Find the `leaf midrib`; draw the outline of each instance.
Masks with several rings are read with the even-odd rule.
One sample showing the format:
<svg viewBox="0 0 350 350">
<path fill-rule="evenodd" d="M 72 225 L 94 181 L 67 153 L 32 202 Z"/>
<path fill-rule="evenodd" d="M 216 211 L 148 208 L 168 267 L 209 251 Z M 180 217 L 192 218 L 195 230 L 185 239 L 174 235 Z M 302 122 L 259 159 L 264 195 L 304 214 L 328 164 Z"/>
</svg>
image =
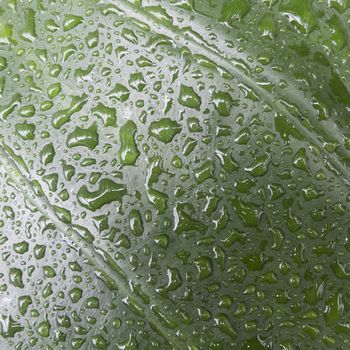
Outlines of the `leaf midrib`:
<svg viewBox="0 0 350 350">
<path fill-rule="evenodd" d="M 4 169 L 9 177 L 13 182 L 20 193 L 36 208 L 53 223 L 60 234 L 71 241 L 94 266 L 106 273 L 116 282 L 118 290 L 124 297 L 129 297 L 137 301 L 140 306 L 144 304 L 141 298 L 131 291 L 127 282 L 132 282 L 129 275 L 127 281 L 103 261 L 102 256 L 94 249 L 94 245 L 87 242 L 81 238 L 79 234 L 72 225 L 64 223 L 59 220 L 46 196 L 40 198 L 36 195 L 31 183 L 23 174 L 13 159 L 7 153 L 4 148 L 0 145 L 0 164 Z M 144 307 L 145 317 L 172 346 L 176 350 L 186 349 L 183 343 L 162 324 L 151 309 L 151 307 Z M 182 330 L 183 334 L 186 334 L 186 344 L 196 349 L 195 341 L 191 339 L 191 335 Z M 149 305 L 153 306 L 160 303 L 151 293 L 148 297 L 150 301 Z"/>
<path fill-rule="evenodd" d="M 159 23 L 156 17 L 142 8 L 125 0 L 121 0 L 116 6 L 123 11 L 128 18 L 143 21 L 147 20 L 147 23 L 152 30 L 157 31 L 160 27 L 170 39 L 180 48 L 186 46 L 192 48 L 192 53 L 201 54 L 205 53 L 208 58 L 217 63 L 235 76 L 239 78 L 239 80 L 255 90 L 275 111 L 287 116 L 290 122 L 304 134 L 305 138 L 325 156 L 333 166 L 335 166 L 341 173 L 346 181 L 348 177 L 348 167 L 337 157 L 332 157 L 332 154 L 326 152 L 322 143 L 317 136 L 312 131 L 307 128 L 272 94 L 260 87 L 255 80 L 238 69 L 225 55 L 215 51 L 209 47 L 203 42 L 197 42 L 191 37 L 183 33 L 180 28 L 172 24 Z M 315 110 L 311 107 L 311 103 L 292 85 L 288 92 L 291 100 L 298 103 L 298 106 L 302 106 L 313 118 L 312 122 L 320 128 L 324 134 L 328 136 L 321 123 L 318 122 Z M 343 146 L 339 145 L 336 149 L 333 155 L 337 154 L 345 159 L 349 159 L 349 153 Z M 265 69 L 265 72 L 274 77 L 277 73 L 271 70 Z M 100 3 L 116 5 L 110 0 L 102 0 Z M 241 55 L 235 48 L 231 48 L 239 55 Z"/>
</svg>

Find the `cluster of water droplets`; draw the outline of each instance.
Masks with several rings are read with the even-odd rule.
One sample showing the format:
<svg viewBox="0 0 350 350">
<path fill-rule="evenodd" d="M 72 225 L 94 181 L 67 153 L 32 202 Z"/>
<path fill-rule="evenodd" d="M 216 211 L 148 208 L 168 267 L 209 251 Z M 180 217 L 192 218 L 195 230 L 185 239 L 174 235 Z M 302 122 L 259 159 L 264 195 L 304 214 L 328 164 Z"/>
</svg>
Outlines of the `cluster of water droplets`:
<svg viewBox="0 0 350 350">
<path fill-rule="evenodd" d="M 0 91 L 2 98 L 0 110 L 1 142 L 0 248 L 3 265 L 0 281 L 0 332 L 11 348 L 95 349 L 257 349 L 340 348 L 349 346 L 349 322 L 350 295 L 345 286 L 348 281 L 349 227 L 347 173 L 349 142 L 345 117 L 350 99 L 338 67 L 346 55 L 346 35 L 339 20 L 346 9 L 341 1 L 331 1 L 324 11 L 325 22 L 320 24 L 322 6 L 296 0 L 263 2 L 264 15 L 246 0 L 218 2 L 215 7 L 204 1 L 171 1 L 161 7 L 157 1 L 135 3 L 42 1 L 28 5 L 8 0 L 0 11 Z M 316 44 L 320 36 L 324 37 L 324 53 Z M 322 36 L 328 27 L 331 37 Z M 325 88 L 319 88 L 321 77 Z"/>
</svg>

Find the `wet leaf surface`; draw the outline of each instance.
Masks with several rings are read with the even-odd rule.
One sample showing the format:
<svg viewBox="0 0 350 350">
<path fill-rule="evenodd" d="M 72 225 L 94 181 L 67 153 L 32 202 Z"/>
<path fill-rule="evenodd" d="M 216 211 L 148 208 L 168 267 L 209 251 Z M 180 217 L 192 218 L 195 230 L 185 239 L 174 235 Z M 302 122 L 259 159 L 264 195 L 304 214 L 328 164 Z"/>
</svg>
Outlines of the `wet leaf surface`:
<svg viewBox="0 0 350 350">
<path fill-rule="evenodd" d="M 0 10 L 0 335 L 0 349 L 211 349 L 282 349 L 347 349 L 350 345 L 349 191 L 350 109 L 348 27 L 349 1 L 249 0 L 207 1 L 194 0 L 94 1 L 36 1 L 2 0 Z"/>
</svg>

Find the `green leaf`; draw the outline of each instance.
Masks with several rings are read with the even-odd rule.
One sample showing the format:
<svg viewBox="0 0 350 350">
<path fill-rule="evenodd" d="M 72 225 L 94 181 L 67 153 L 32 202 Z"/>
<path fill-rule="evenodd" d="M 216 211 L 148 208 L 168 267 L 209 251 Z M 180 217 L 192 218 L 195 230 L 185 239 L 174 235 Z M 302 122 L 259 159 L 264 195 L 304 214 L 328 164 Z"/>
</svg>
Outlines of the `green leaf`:
<svg viewBox="0 0 350 350">
<path fill-rule="evenodd" d="M 350 337 L 350 252 L 349 175 L 350 155 L 349 29 L 350 1 L 248 0 L 207 1 L 197 0 L 149 0 L 25 1 L 3 0 L 0 9 L 0 246 L 2 263 L 0 273 L 0 349 L 186 349 L 197 350 L 347 349 Z"/>
</svg>

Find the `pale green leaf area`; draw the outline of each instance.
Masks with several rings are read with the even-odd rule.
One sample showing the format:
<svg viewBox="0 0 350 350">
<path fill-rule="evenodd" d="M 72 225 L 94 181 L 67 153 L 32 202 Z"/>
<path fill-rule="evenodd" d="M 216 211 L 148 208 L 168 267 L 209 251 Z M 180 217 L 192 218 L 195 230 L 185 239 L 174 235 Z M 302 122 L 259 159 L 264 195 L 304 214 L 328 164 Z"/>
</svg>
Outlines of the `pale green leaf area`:
<svg viewBox="0 0 350 350">
<path fill-rule="evenodd" d="M 349 184 L 350 146 L 349 0 L 244 0 L 210 1 L 200 0 L 138 1 L 0 0 L 0 350 L 50 349 L 173 350 L 350 350 L 350 243 Z"/>
</svg>

